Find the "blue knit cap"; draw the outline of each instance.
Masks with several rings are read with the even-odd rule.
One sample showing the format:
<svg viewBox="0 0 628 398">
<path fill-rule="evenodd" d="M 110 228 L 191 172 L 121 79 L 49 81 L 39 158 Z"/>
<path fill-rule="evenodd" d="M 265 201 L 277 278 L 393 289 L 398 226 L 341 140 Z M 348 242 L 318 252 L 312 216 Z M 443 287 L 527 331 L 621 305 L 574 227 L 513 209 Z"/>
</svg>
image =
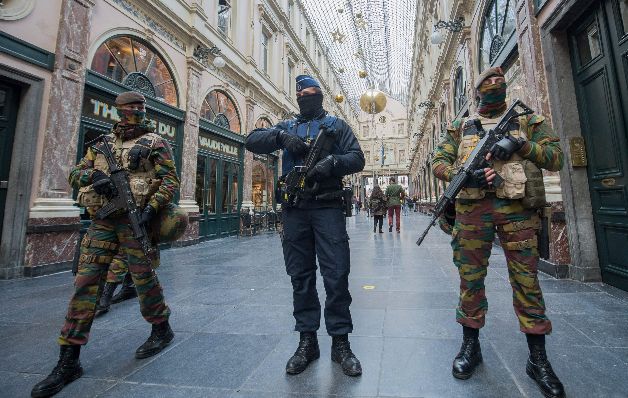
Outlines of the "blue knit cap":
<svg viewBox="0 0 628 398">
<path fill-rule="evenodd" d="M 300 91 L 306 88 L 311 87 L 315 87 L 320 88 L 319 84 L 315 79 L 308 75 L 300 75 L 296 77 L 296 91 Z"/>
</svg>

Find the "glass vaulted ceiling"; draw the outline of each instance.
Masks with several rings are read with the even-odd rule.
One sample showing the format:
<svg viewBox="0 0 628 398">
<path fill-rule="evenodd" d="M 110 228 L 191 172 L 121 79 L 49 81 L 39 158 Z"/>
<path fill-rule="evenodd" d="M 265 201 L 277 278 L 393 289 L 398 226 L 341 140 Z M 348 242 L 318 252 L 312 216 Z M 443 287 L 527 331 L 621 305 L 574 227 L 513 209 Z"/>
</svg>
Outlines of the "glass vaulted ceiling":
<svg viewBox="0 0 628 398">
<path fill-rule="evenodd" d="M 352 107 L 357 110 L 360 95 L 367 89 L 373 87 L 379 89 L 407 106 L 411 68 L 417 0 L 300 0 L 307 16 L 314 28 L 336 73 Z M 359 70 L 365 70 L 369 75 L 365 78 L 359 78 Z"/>
</svg>

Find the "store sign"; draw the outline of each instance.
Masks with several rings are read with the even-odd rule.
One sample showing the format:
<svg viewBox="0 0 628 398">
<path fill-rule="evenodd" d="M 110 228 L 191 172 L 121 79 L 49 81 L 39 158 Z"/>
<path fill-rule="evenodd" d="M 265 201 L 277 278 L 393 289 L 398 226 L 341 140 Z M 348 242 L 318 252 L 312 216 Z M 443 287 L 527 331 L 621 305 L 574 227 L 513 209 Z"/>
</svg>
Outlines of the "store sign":
<svg viewBox="0 0 628 398">
<path fill-rule="evenodd" d="M 84 97 L 83 108 L 82 114 L 87 117 L 108 123 L 114 123 L 120 121 L 120 119 L 117 110 L 113 104 L 106 102 L 99 98 L 95 98 L 86 93 Z M 170 140 L 175 141 L 177 129 L 175 125 L 151 111 L 147 111 L 147 120 L 151 122 L 155 127 L 158 134 Z"/>
<path fill-rule="evenodd" d="M 239 146 L 228 143 L 225 141 L 217 139 L 217 138 L 201 132 L 199 135 L 199 149 L 216 152 L 236 157 L 239 155 Z"/>
</svg>

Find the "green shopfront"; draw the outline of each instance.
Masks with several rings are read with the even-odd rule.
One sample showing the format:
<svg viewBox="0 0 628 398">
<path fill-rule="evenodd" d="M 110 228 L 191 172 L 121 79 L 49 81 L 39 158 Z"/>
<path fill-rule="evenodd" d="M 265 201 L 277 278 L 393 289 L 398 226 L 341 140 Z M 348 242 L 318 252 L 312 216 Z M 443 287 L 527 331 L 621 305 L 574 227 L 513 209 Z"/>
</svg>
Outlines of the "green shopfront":
<svg viewBox="0 0 628 398">
<path fill-rule="evenodd" d="M 201 119 L 200 125 L 197 161 L 196 186 L 195 198 L 199 209 L 199 239 L 203 240 L 238 234 L 239 229 L 239 214 L 242 194 L 243 164 L 243 137 L 238 136 L 228 130 Z"/>
<path fill-rule="evenodd" d="M 205 97 L 200 113 L 195 197 L 199 210 L 199 239 L 204 240 L 239 234 L 240 212 L 242 198 L 243 165 L 244 149 L 244 137 L 240 134 L 241 120 L 235 103 L 224 91 L 214 90 Z"/>
</svg>

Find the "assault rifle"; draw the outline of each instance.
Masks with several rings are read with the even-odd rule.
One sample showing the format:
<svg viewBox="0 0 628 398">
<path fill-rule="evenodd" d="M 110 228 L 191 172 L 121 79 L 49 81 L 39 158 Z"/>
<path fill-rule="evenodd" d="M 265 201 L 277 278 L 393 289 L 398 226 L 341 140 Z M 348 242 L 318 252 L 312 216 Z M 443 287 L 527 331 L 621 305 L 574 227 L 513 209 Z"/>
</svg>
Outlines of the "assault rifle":
<svg viewBox="0 0 628 398">
<path fill-rule="evenodd" d="M 435 205 L 432 218 L 428 226 L 415 243 L 420 246 L 430 229 L 445 211 L 448 204 L 454 203 L 456 197 L 469 180 L 474 171 L 486 165 L 486 156 L 494 145 L 508 134 L 509 128 L 509 123 L 514 119 L 526 115 L 534 113 L 534 111 L 527 106 L 521 101 L 517 99 L 511 105 L 494 129 L 485 132 L 479 120 L 474 121 L 480 136 L 480 140 L 463 165 L 447 187 L 444 193 Z"/>
<path fill-rule="evenodd" d="M 99 146 L 95 145 L 92 147 L 104 156 L 107 162 L 110 173 L 110 178 L 115 188 L 114 196 L 101 208 L 95 213 L 96 219 L 103 219 L 112 214 L 118 211 L 122 211 L 128 216 L 131 228 L 135 239 L 139 242 L 143 252 L 147 256 L 151 255 L 154 250 L 146 226 L 140 223 L 141 215 L 141 210 L 137 205 L 130 186 L 128 172 L 119 165 L 112 152 L 105 134 L 100 136 L 86 144 L 89 146 L 99 141 L 103 144 Z"/>
<path fill-rule="evenodd" d="M 331 153 L 335 139 L 335 132 L 322 126 L 315 140 L 311 145 L 307 156 L 302 166 L 295 166 L 286 176 L 281 188 L 281 196 L 282 202 L 289 206 L 296 206 L 303 196 L 310 196 L 314 197 L 319 188 L 318 181 L 310 184 L 306 181 L 306 175 L 317 163 L 320 160 Z"/>
</svg>

